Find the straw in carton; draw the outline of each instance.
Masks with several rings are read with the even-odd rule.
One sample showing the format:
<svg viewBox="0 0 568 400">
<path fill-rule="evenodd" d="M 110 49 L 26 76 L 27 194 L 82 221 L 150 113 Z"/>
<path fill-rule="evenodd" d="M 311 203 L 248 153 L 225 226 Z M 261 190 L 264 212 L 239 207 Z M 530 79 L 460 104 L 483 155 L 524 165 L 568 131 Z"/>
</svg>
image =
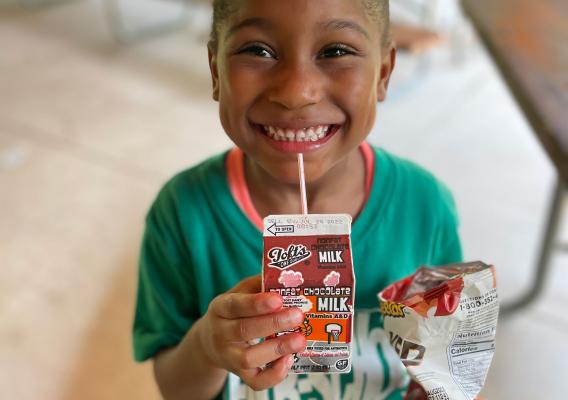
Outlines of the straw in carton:
<svg viewBox="0 0 568 400">
<path fill-rule="evenodd" d="M 303 154 L 299 153 L 297 156 L 299 169 L 300 190 L 301 198 L 301 206 L 302 214 L 307 215 L 308 213 L 307 198 L 305 176 Z"/>
<path fill-rule="evenodd" d="M 297 155 L 298 163 L 302 214 L 284 215 L 272 215 L 264 218 L 263 290 L 278 293 L 283 297 L 284 307 L 298 307 L 304 312 L 305 318 L 302 324 L 295 329 L 277 333 L 268 339 L 295 332 L 303 334 L 307 342 L 304 350 L 295 354 L 291 371 L 295 373 L 348 373 L 351 369 L 351 343 L 354 307 L 355 285 L 350 243 L 351 217 L 345 214 L 309 214 L 308 210 L 303 153 Z"/>
</svg>

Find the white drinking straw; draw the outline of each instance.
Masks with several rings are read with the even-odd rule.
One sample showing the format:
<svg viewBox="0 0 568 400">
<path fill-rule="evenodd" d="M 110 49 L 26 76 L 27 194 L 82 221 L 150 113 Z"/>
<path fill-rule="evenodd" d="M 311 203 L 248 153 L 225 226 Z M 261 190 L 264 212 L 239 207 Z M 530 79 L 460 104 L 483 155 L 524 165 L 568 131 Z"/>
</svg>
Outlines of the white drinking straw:
<svg viewBox="0 0 568 400">
<path fill-rule="evenodd" d="M 299 176 L 300 182 L 301 202 L 302 210 L 302 214 L 307 215 L 308 213 L 307 199 L 306 188 L 304 168 L 303 154 L 299 152 L 298 157 Z"/>
</svg>

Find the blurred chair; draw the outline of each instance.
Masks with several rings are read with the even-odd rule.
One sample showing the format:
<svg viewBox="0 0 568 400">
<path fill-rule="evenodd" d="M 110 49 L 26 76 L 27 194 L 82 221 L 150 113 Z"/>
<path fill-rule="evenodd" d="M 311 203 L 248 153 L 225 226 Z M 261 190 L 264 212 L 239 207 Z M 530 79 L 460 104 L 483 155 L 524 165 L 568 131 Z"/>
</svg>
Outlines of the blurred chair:
<svg viewBox="0 0 568 400">
<path fill-rule="evenodd" d="M 458 0 L 449 0 L 445 2 L 438 0 L 390 0 L 393 31 L 393 36 L 407 41 L 403 46 L 399 46 L 399 57 L 397 63 L 397 72 L 395 76 L 395 85 L 391 86 L 389 97 L 390 102 L 401 100 L 415 91 L 426 79 L 432 71 L 434 63 L 443 60 L 432 51 L 437 47 L 444 47 L 444 56 L 450 56 L 446 59 L 455 67 L 463 66 L 467 60 L 468 51 L 473 43 L 474 36 L 470 25 L 464 18 L 459 6 Z M 424 35 L 422 43 L 412 43 L 412 36 L 417 36 L 422 29 Z M 403 37 L 410 35 L 410 39 Z"/>
<path fill-rule="evenodd" d="M 436 20 L 437 11 L 439 7 L 439 0 L 391 0 L 391 8 L 396 7 L 401 7 L 411 14 L 418 18 L 419 22 L 427 26 L 431 27 L 435 24 Z"/>
<path fill-rule="evenodd" d="M 190 15 L 188 3 L 199 3 L 204 0 L 175 0 L 179 5 L 179 12 L 171 17 L 167 18 L 157 18 L 155 22 L 136 27 L 128 27 L 124 10 L 121 0 L 105 0 L 105 11 L 111 33 L 116 41 L 123 44 L 128 44 L 154 36 L 181 28 L 187 25 Z"/>
<path fill-rule="evenodd" d="M 28 8 L 34 8 L 47 6 L 66 3 L 76 0 L 19 0 L 20 4 L 25 7 Z"/>
<path fill-rule="evenodd" d="M 394 30 L 393 35 L 397 34 L 397 24 L 403 28 L 407 27 L 417 31 L 423 30 L 427 49 L 436 43 L 436 34 L 445 39 L 448 43 L 451 57 L 455 64 L 461 64 L 465 59 L 465 50 L 468 46 L 468 42 L 472 42 L 473 34 L 468 21 L 464 18 L 459 6 L 458 0 L 450 0 L 443 2 L 440 0 L 391 0 L 391 19 L 393 22 Z M 399 29 L 399 35 L 409 35 L 404 29 Z M 419 46 L 418 51 L 422 50 Z"/>
<path fill-rule="evenodd" d="M 411 52 L 408 45 L 397 47 L 401 53 L 409 53 L 404 50 L 410 51 L 411 57 L 402 55 L 398 60 L 399 79 L 396 84 L 392 85 L 389 91 L 389 102 L 395 102 L 405 98 L 417 88 L 424 81 L 431 69 L 431 55 L 428 51 L 420 52 Z M 397 39 L 396 34 L 402 34 L 405 26 L 416 28 L 426 28 L 433 29 L 436 21 L 437 0 L 390 0 L 391 15 L 391 19 L 393 27 L 392 32 L 396 43 Z M 410 72 L 404 73 L 407 69 Z M 400 73 L 403 72 L 402 79 Z"/>
</svg>

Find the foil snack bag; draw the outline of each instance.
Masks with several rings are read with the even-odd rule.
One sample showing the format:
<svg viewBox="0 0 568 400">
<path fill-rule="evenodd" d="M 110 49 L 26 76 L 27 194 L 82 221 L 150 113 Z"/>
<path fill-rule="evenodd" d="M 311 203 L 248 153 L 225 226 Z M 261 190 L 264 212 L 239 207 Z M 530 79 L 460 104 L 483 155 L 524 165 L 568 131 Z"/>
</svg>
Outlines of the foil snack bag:
<svg viewBox="0 0 568 400">
<path fill-rule="evenodd" d="M 380 308 L 384 318 L 384 328 L 392 345 L 406 367 L 413 380 L 420 384 L 430 400 L 473 400 L 483 387 L 495 348 L 495 338 L 499 307 L 494 268 L 481 262 L 472 263 L 454 264 L 434 268 L 420 267 L 416 273 L 389 286 L 379 293 Z"/>
<path fill-rule="evenodd" d="M 284 307 L 299 307 L 305 314 L 304 324 L 289 332 L 301 332 L 306 336 L 307 345 L 304 351 L 295 354 L 291 371 L 297 373 L 348 373 L 351 369 L 351 346 L 355 283 L 351 252 L 351 217 L 345 214 L 331 215 L 309 214 L 311 215 L 285 215 L 269 216 L 264 219 L 263 291 L 280 293 L 284 300 Z M 289 334 L 282 332 L 277 335 Z"/>
</svg>

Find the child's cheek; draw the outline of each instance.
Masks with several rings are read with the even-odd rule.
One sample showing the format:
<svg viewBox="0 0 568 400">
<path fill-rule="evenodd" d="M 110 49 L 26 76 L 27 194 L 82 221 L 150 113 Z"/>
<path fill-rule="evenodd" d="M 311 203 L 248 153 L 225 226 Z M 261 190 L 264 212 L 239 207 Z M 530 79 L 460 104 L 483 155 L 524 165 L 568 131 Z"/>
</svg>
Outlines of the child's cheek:
<svg viewBox="0 0 568 400">
<path fill-rule="evenodd" d="M 353 65 L 339 67 L 332 71 L 329 77 L 332 82 L 336 92 L 343 93 L 344 96 L 349 96 L 351 102 L 375 102 L 376 96 L 376 88 L 379 76 L 377 70 L 357 63 Z"/>
</svg>

